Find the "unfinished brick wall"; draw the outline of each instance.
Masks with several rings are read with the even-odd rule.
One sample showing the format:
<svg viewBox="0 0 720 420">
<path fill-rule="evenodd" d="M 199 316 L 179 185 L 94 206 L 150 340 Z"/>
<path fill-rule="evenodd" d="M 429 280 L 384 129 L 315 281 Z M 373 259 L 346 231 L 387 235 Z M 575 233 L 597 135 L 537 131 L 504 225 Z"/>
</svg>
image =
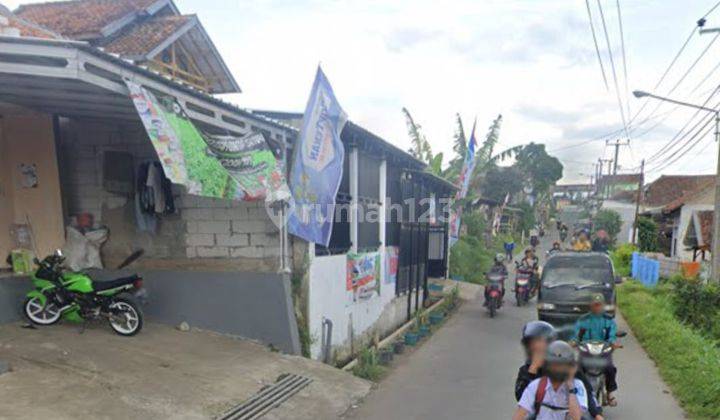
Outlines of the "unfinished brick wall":
<svg viewBox="0 0 720 420">
<path fill-rule="evenodd" d="M 108 225 L 111 230 L 110 239 L 103 252 L 126 255 L 130 249 L 142 247 L 146 252 L 146 259 L 217 259 L 232 260 L 240 265 L 244 261 L 249 261 L 247 265 L 256 271 L 271 271 L 277 269 L 280 252 L 279 232 L 268 216 L 263 202 L 242 202 L 184 195 L 179 187 L 176 191 L 176 214 L 161 216 L 158 230 L 155 235 L 137 232 L 134 223 L 134 203 L 132 198 L 104 191 L 102 184 L 102 157 L 104 151 L 125 151 L 134 155 L 135 165 L 157 159 L 155 152 L 141 125 L 132 123 L 121 124 L 105 122 L 65 120 L 61 130 L 61 175 L 65 209 L 68 217 L 87 212 L 92 213 L 99 224 Z"/>
</svg>

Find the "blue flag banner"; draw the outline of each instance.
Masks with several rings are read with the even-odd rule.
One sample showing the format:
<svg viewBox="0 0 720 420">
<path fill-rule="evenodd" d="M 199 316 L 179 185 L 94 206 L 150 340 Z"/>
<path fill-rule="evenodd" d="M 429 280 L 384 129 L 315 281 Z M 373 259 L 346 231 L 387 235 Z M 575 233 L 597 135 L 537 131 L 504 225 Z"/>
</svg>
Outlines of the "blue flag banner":
<svg viewBox="0 0 720 420">
<path fill-rule="evenodd" d="M 331 86 L 322 70 L 319 67 L 305 111 L 302 129 L 294 150 L 293 163 L 290 175 L 290 188 L 292 192 L 293 201 L 288 219 L 288 231 L 292 234 L 311 242 L 327 246 L 331 236 L 335 210 L 335 201 L 343 172 L 344 148 L 340 138 L 340 134 L 347 120 L 347 116 L 336 99 Z"/>
<path fill-rule="evenodd" d="M 460 200 L 466 197 L 470 182 L 475 166 L 476 143 L 475 132 L 476 123 L 474 123 L 471 134 L 467 147 L 467 152 L 463 166 L 457 182 L 458 190 L 455 199 Z M 457 211 L 451 211 L 450 222 L 449 247 L 451 247 L 459 240 L 462 211 L 462 208 L 458 208 Z"/>
</svg>

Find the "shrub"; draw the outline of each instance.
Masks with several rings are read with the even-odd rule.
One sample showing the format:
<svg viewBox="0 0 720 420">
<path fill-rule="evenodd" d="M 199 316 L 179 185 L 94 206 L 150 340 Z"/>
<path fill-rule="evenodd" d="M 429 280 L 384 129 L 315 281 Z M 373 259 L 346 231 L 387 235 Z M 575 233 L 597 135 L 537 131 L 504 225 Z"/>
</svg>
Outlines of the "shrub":
<svg viewBox="0 0 720 420">
<path fill-rule="evenodd" d="M 634 245 L 630 244 L 623 244 L 615 248 L 611 253 L 611 256 L 616 273 L 616 274 L 621 276 L 626 277 L 630 276 L 631 272 L 631 267 L 632 255 L 637 249 Z"/>
<path fill-rule="evenodd" d="M 694 419 L 720 418 L 720 386 L 717 380 L 720 376 L 720 350 L 715 342 L 682 323 L 674 316 L 672 303 L 666 288 L 651 290 L 633 281 L 624 284 L 618 288 L 618 303 L 625 317 L 639 341 L 657 365 L 660 373 L 690 417 Z"/>
<path fill-rule="evenodd" d="M 357 376 L 372 381 L 377 381 L 381 378 L 385 371 L 385 369 L 379 364 L 376 352 L 373 348 L 366 348 L 360 352 L 357 365 L 353 369 L 353 373 Z"/>
<path fill-rule="evenodd" d="M 658 226 L 650 217 L 640 217 L 638 220 L 638 244 L 641 252 L 656 252 L 658 249 Z"/>
<path fill-rule="evenodd" d="M 686 279 L 679 275 L 670 280 L 674 287 L 671 295 L 674 306 L 674 313 L 679 320 L 695 328 L 700 332 L 716 340 L 720 340 L 720 287 L 715 284 L 706 285 L 701 281 L 697 279 Z"/>
</svg>

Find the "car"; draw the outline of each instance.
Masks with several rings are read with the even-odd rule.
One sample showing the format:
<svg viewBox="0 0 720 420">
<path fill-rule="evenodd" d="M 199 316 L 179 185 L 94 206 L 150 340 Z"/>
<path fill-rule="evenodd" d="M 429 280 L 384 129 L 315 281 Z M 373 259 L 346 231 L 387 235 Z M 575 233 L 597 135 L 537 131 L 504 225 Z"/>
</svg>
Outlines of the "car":
<svg viewBox="0 0 720 420">
<path fill-rule="evenodd" d="M 605 309 L 608 314 L 614 317 L 616 300 L 615 291 L 615 285 L 621 281 L 620 277 L 615 276 L 613 264 L 607 254 L 596 252 L 559 252 L 552 255 L 546 262 L 543 268 L 539 286 L 537 310 L 539 319 L 550 323 L 560 330 L 562 338 L 568 338 L 573 330 L 572 326 L 578 318 L 589 312 L 590 300 L 594 294 L 600 293 L 604 295 L 606 304 Z"/>
</svg>

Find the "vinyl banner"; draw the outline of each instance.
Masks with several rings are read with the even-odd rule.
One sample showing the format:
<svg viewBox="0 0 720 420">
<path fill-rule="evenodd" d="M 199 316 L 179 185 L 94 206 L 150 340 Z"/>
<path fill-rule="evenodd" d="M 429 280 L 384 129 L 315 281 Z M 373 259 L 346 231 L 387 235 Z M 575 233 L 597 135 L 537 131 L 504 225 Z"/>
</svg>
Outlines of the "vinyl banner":
<svg viewBox="0 0 720 420">
<path fill-rule="evenodd" d="M 353 292 L 353 302 L 360 300 L 366 300 L 372 297 L 376 292 L 379 296 L 380 290 L 380 278 L 381 260 L 379 252 L 372 252 L 368 253 L 347 253 L 347 273 L 346 286 L 347 290 Z"/>
<path fill-rule="evenodd" d="M 180 105 L 173 99 L 167 99 L 162 102 L 151 92 L 139 85 L 127 80 L 125 80 L 132 100 L 161 163 L 166 176 L 174 183 L 185 186 L 189 194 L 219 198 L 241 198 L 243 193 L 238 190 L 237 185 L 219 161 L 207 153 L 207 145 L 199 131 L 185 115 Z"/>
<path fill-rule="evenodd" d="M 399 266 L 399 247 L 393 246 L 388 246 L 385 250 L 385 271 L 384 284 L 394 284 L 397 282 L 397 278 Z"/>
<path fill-rule="evenodd" d="M 335 208 L 335 201 L 343 172 L 344 148 L 340 138 L 341 132 L 347 120 L 347 116 L 336 99 L 331 86 L 322 70 L 318 68 L 310 97 L 305 110 L 302 129 L 294 150 L 293 163 L 289 181 L 293 199 L 293 206 L 288 219 L 288 232 L 311 242 L 327 246 L 331 237 Z"/>
<path fill-rule="evenodd" d="M 290 199 L 290 192 L 287 186 L 282 163 L 278 161 L 268 145 L 263 134 L 258 132 L 241 137 L 229 136 L 204 136 L 210 150 L 238 184 L 240 189 L 244 192 L 246 200 L 255 200 L 264 199 L 268 202 L 273 202 L 281 200 L 286 201 Z"/>
<path fill-rule="evenodd" d="M 134 104 L 153 146 L 157 153 L 166 175 L 173 183 L 185 186 L 190 194 L 208 197 L 242 200 L 257 200 L 263 198 L 267 201 L 288 200 L 290 196 L 283 170 L 283 165 L 275 157 L 261 133 L 252 133 L 242 137 L 226 136 L 204 136 L 189 119 L 179 103 L 172 98 L 164 98 L 160 100 L 151 92 L 141 86 L 126 80 Z"/>
</svg>

